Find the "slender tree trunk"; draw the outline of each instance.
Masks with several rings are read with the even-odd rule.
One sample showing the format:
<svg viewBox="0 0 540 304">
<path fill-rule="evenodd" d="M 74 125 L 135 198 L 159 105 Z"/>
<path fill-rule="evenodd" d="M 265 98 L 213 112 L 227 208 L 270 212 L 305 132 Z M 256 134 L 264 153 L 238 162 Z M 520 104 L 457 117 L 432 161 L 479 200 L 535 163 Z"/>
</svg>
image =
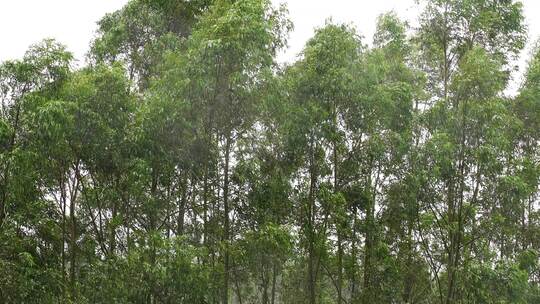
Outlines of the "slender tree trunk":
<svg viewBox="0 0 540 304">
<path fill-rule="evenodd" d="M 262 304 L 269 304 L 269 298 L 270 300 L 269 293 L 269 283 L 268 270 L 266 269 L 261 269 L 262 275 L 261 273 L 262 281 L 262 289 L 263 287 L 262 294 Z M 267 267 L 263 267 L 261 268 L 265 268 Z"/>
<path fill-rule="evenodd" d="M 340 304 L 342 303 L 342 297 L 343 275 L 343 255 L 342 240 L 341 233 L 338 233 L 338 238 L 337 243 L 338 247 L 337 256 L 337 265 L 338 269 L 337 286 L 337 303 Z"/>
<path fill-rule="evenodd" d="M 238 304 L 242 304 L 243 303 L 242 298 L 241 288 L 238 280 L 238 276 L 235 271 L 234 281 L 235 285 L 236 295 L 238 303 Z M 234 266 L 233 267 L 234 269 Z"/>
<path fill-rule="evenodd" d="M 208 202 L 208 167 L 206 163 L 205 165 L 204 173 L 203 186 L 203 245 L 208 246 L 208 207 L 209 209 Z"/>
<path fill-rule="evenodd" d="M 273 266 L 272 279 L 271 298 L 271 304 L 275 304 L 276 295 L 277 271 L 277 266 L 275 262 Z"/>
<path fill-rule="evenodd" d="M 76 205 L 76 201 L 74 197 L 71 197 L 70 207 L 71 229 L 71 238 L 70 271 L 70 279 L 71 295 L 74 300 L 76 296 L 75 291 L 76 279 L 75 275 L 76 267 L 76 240 L 77 236 L 76 231 L 76 210 L 75 212 Z"/>
<path fill-rule="evenodd" d="M 116 232 L 115 219 L 117 216 L 117 204 L 115 200 L 113 200 L 112 205 L 112 216 L 111 220 L 113 221 L 110 230 L 109 240 L 110 248 L 110 255 L 113 256 L 115 255 L 116 247 Z"/>
<path fill-rule="evenodd" d="M 316 262 L 315 243 L 315 189 L 317 180 L 315 163 L 314 154 L 313 139 L 311 139 L 310 150 L 310 181 L 308 203 L 308 227 L 307 232 L 309 237 L 308 240 L 308 278 L 309 304 L 316 304 L 316 285 L 317 279 L 315 265 Z"/>
<path fill-rule="evenodd" d="M 364 279 L 363 284 L 364 290 L 363 303 L 370 303 L 374 300 L 372 298 L 374 294 L 373 278 L 374 271 L 373 254 L 375 243 L 375 204 L 380 168 L 377 168 L 377 176 L 374 185 L 372 185 L 372 178 L 370 173 L 368 185 L 371 187 L 373 192 L 366 208 L 366 222 L 367 226 L 365 234 L 365 243 L 364 266 Z"/>
<path fill-rule="evenodd" d="M 308 281 L 309 299 L 309 303 L 311 304 L 315 304 L 316 302 L 316 281 L 314 267 L 315 257 L 314 250 L 314 246 L 312 237 L 310 237 L 309 251 L 308 262 Z"/>
<path fill-rule="evenodd" d="M 454 263 L 455 255 L 455 232 L 451 231 L 452 227 L 450 227 L 449 236 L 448 254 L 447 265 L 447 281 L 448 281 L 446 301 L 447 304 L 451 304 L 453 300 L 454 281 L 455 275 Z M 454 186 L 452 182 L 449 183 L 448 190 L 447 198 L 448 202 L 448 221 L 450 226 L 454 225 L 455 219 L 455 205 L 453 191 Z"/>
<path fill-rule="evenodd" d="M 355 294 L 357 293 L 356 286 L 357 282 L 356 279 L 357 257 L 357 247 L 356 238 L 357 214 L 357 210 L 356 206 L 353 206 L 353 227 L 351 239 L 351 257 L 352 261 L 351 278 L 351 298 L 352 300 L 356 299 L 357 295 Z"/>
<path fill-rule="evenodd" d="M 231 135 L 229 131 L 226 136 L 225 149 L 225 156 L 224 179 L 223 193 L 224 211 L 224 234 L 223 238 L 224 244 L 224 276 L 222 302 L 223 304 L 227 304 L 228 302 L 229 278 L 230 274 L 229 255 L 230 228 L 229 217 L 229 166 L 231 143 Z"/>
<path fill-rule="evenodd" d="M 187 187 L 188 189 L 187 182 L 187 178 L 182 189 L 182 196 L 179 207 L 177 218 L 177 229 L 176 233 L 178 237 L 182 236 L 184 233 L 185 210 L 186 206 L 187 194 Z"/>
<path fill-rule="evenodd" d="M 337 299 L 336 304 L 342 304 L 343 273 L 343 253 L 341 224 L 341 220 L 338 216 L 335 222 L 337 237 L 337 273 Z M 338 194 L 340 190 L 338 184 L 338 151 L 337 142 L 335 138 L 332 140 L 333 174 L 333 186 L 334 194 Z M 337 107 L 335 99 L 333 102 L 333 123 L 336 134 L 338 132 L 337 111 Z"/>
<path fill-rule="evenodd" d="M 405 269 L 407 273 L 405 278 L 403 293 L 403 303 L 410 303 L 412 295 L 414 272 L 415 270 L 412 269 L 413 247 L 412 233 L 413 227 L 413 223 L 410 218 L 407 229 L 407 236 L 406 253 L 407 257 L 406 264 L 406 268 Z"/>
<path fill-rule="evenodd" d="M 456 287 L 457 276 L 459 272 L 459 268 L 461 257 L 463 234 L 463 206 L 466 183 L 466 173 L 465 144 L 466 146 L 467 113 L 468 103 L 464 100 L 461 109 L 460 142 L 460 148 L 457 161 L 459 174 L 458 179 L 459 184 L 457 189 L 458 191 L 457 195 L 452 195 L 450 203 L 449 217 L 450 229 L 450 241 L 448 285 L 448 290 L 446 302 L 448 304 L 453 303 L 457 300 L 456 295 L 457 290 Z M 454 191 L 451 193 L 454 193 L 456 187 L 453 185 Z M 456 106 L 459 106 L 459 102 Z"/>
<path fill-rule="evenodd" d="M 67 203 L 67 197 L 63 175 L 63 171 L 62 170 L 60 179 L 61 193 L 61 198 L 62 220 L 62 241 L 61 256 L 62 278 L 65 287 L 66 285 L 66 246 L 67 242 L 66 237 L 67 223 L 66 219 Z M 64 291 L 67 295 L 67 290 L 64 289 Z"/>
<path fill-rule="evenodd" d="M 72 299 L 76 299 L 76 270 L 77 266 L 76 262 L 77 254 L 77 247 L 76 243 L 77 237 L 76 207 L 77 198 L 79 188 L 80 172 L 79 173 L 80 160 L 77 160 L 75 164 L 73 173 L 74 177 L 70 195 L 70 204 L 71 232 L 71 242 L 70 273 L 71 293 Z"/>
<path fill-rule="evenodd" d="M 152 199 L 156 200 L 158 193 L 158 171 L 157 173 L 154 167 L 152 170 L 151 193 Z M 149 216 L 149 233 L 152 234 L 156 233 L 157 227 L 156 223 L 157 221 L 157 211 L 155 208 L 151 208 Z M 154 240 L 150 240 L 151 244 L 150 253 L 150 263 L 154 268 L 156 261 L 156 256 L 157 254 L 156 249 L 156 245 Z M 153 279 L 150 283 L 150 291 L 148 295 L 149 302 L 154 304 L 157 291 L 155 283 Z"/>
<path fill-rule="evenodd" d="M 372 261 L 373 243 L 373 234 L 374 213 L 373 202 L 369 202 L 366 212 L 366 222 L 367 224 L 365 240 L 364 268 L 363 289 L 363 303 L 370 303 L 372 300 L 372 288 L 373 290 L 372 281 L 373 265 Z"/>
</svg>

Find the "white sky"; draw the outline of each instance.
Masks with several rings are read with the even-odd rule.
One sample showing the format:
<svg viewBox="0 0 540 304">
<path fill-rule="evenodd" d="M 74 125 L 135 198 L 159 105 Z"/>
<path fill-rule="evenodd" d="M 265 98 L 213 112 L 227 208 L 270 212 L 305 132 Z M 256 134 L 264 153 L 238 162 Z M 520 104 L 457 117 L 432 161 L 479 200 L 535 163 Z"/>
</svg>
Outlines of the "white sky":
<svg viewBox="0 0 540 304">
<path fill-rule="evenodd" d="M 88 49 L 89 43 L 94 34 L 96 23 L 104 14 L 121 8 L 128 0 L 0 0 L 0 62 L 9 59 L 20 58 L 30 44 L 37 42 L 44 38 L 54 38 L 67 46 L 81 62 Z M 365 37 L 364 42 L 371 42 L 377 16 L 392 9 L 401 17 L 414 25 L 418 15 L 419 11 L 413 0 L 271 0 L 276 3 L 285 2 L 289 8 L 290 16 L 296 28 L 291 34 L 289 41 L 290 48 L 279 56 L 279 61 L 293 61 L 296 55 L 302 48 L 307 39 L 312 36 L 314 28 L 323 25 L 326 19 L 330 17 L 337 22 L 345 22 L 354 24 L 360 33 Z M 540 35 L 540 19 L 536 16 L 540 9 L 540 0 L 522 0 L 529 30 L 530 41 L 535 41 Z M 524 66 L 529 54 L 525 50 L 520 66 Z"/>
</svg>

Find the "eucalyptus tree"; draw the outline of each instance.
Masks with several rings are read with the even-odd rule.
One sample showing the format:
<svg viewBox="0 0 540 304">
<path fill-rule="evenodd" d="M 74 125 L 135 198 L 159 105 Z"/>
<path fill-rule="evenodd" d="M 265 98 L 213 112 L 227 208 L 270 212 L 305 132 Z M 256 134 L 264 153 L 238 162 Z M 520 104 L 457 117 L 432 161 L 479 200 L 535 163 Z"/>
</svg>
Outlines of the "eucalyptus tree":
<svg viewBox="0 0 540 304">
<path fill-rule="evenodd" d="M 521 180 L 525 183 L 524 193 L 527 197 L 527 203 L 523 212 L 521 225 L 523 225 L 520 246 L 522 249 L 531 248 L 538 250 L 539 245 L 535 240 L 536 229 L 538 229 L 537 215 L 538 209 L 538 192 L 539 174 L 538 168 L 539 131 L 538 133 L 540 120 L 539 111 L 540 101 L 538 88 L 540 72 L 540 50 L 537 45 L 533 51 L 533 55 L 529 62 L 524 82 L 514 103 L 511 104 L 513 112 L 522 124 L 520 132 L 514 142 L 516 150 L 515 153 L 519 159 Z"/>
<path fill-rule="evenodd" d="M 2 103 L 2 117 L 4 121 L 7 138 L 3 163 L 2 182 L 2 196 L 0 206 L 0 225 L 4 221 L 10 208 L 6 205 L 11 192 L 7 189 L 10 184 L 10 159 L 23 138 L 24 131 L 22 121 L 26 118 L 23 110 L 25 98 L 35 92 L 42 90 L 54 90 L 60 81 L 64 80 L 68 74 L 72 57 L 71 53 L 67 52 L 64 46 L 57 43 L 53 40 L 45 40 L 40 43 L 31 46 L 22 60 L 9 61 L 3 62 L 0 68 L 0 83 Z"/>
<path fill-rule="evenodd" d="M 57 223 L 59 222 L 58 209 L 46 201 L 41 192 L 41 166 L 46 164 L 46 158 L 39 157 L 32 148 L 31 123 L 33 104 L 41 94 L 54 96 L 69 74 L 72 55 L 61 45 L 52 40 L 46 40 L 31 46 L 22 60 L 7 61 L 0 64 L 0 96 L 2 103 L 3 144 L 1 154 L 0 198 L 0 260 L 6 272 L 7 281 L 3 280 L 0 286 L 0 295 L 9 302 L 28 301 L 40 296 L 53 301 L 63 288 L 61 278 L 65 270 L 60 268 L 60 254 L 63 250 L 65 235 L 59 235 Z M 40 285 L 47 286 L 56 293 L 45 293 Z M 19 257 L 25 257 L 23 264 L 18 261 Z"/>
<path fill-rule="evenodd" d="M 235 227 L 239 240 L 234 248 L 235 261 L 236 265 L 249 265 L 245 271 L 235 271 L 236 294 L 244 293 L 240 296 L 244 302 L 281 303 L 285 297 L 280 291 L 287 284 L 283 275 L 286 270 L 286 264 L 292 257 L 294 238 L 293 226 L 294 222 L 294 205 L 291 199 L 292 187 L 290 183 L 291 176 L 295 169 L 294 160 L 287 156 L 287 135 L 289 131 L 284 123 L 287 117 L 288 102 L 286 98 L 287 92 L 284 88 L 285 82 L 281 74 L 274 75 L 267 73 L 262 84 L 257 90 L 260 101 L 257 105 L 257 119 L 254 130 L 238 141 L 236 165 L 231 177 L 235 187 L 235 202 L 237 215 Z"/>
<path fill-rule="evenodd" d="M 116 177 L 121 174 L 120 167 L 121 152 L 129 106 L 125 96 L 129 96 L 127 81 L 122 82 L 124 70 L 116 68 L 116 75 L 106 67 L 95 70 L 86 70 L 70 75 L 55 92 L 50 93 L 45 91 L 35 94 L 26 105 L 25 109 L 29 114 L 26 120 L 27 137 L 30 141 L 27 149 L 33 153 L 36 162 L 40 160 L 39 167 L 40 181 L 36 183 L 40 188 L 42 200 L 48 203 L 56 203 L 61 214 L 60 224 L 62 232 L 61 257 L 63 282 L 69 287 L 69 295 L 72 300 L 79 298 L 78 281 L 81 265 L 80 261 L 92 261 L 97 251 L 101 251 L 101 256 L 113 256 L 116 239 L 115 228 L 111 225 L 121 206 L 108 195 L 99 195 L 107 191 L 103 188 L 110 188 L 118 191 Z M 69 280 L 63 275 L 69 271 Z M 105 230 L 104 225 L 109 228 L 110 232 Z"/>
<path fill-rule="evenodd" d="M 129 78 L 137 83 L 144 88 L 147 84 L 153 59 L 148 53 L 149 46 L 164 34 L 165 25 L 161 14 L 153 8 L 149 7 L 145 1 L 130 1 L 127 5 L 120 10 L 114 12 L 106 15 L 98 22 L 98 27 L 97 36 L 92 43 L 89 57 L 94 61 L 98 63 L 103 63 L 122 62 L 127 68 L 127 73 Z"/>
<path fill-rule="evenodd" d="M 319 280 L 324 267 L 329 272 L 327 256 L 331 245 L 328 238 L 332 235 L 336 237 L 336 263 L 329 275 L 334 283 L 336 291 L 336 301 L 340 304 L 343 300 L 343 261 L 347 224 L 345 203 L 342 190 L 346 168 L 342 170 L 349 147 L 345 139 L 344 117 L 355 97 L 353 70 L 358 61 L 362 45 L 354 29 L 348 26 L 329 23 L 316 31 L 315 36 L 308 41 L 302 53 L 303 58 L 288 69 L 285 76 L 289 84 L 291 109 L 288 120 L 289 131 L 287 152 L 296 159 L 297 169 L 294 178 L 298 194 L 294 199 L 299 207 L 298 222 L 301 229 L 302 246 L 306 255 L 305 296 L 311 304 L 316 302 L 318 290 L 322 289 Z"/>
<path fill-rule="evenodd" d="M 412 294 L 415 288 L 419 293 L 424 288 L 421 269 L 412 270 L 413 265 L 421 265 L 417 256 L 413 235 L 417 216 L 417 203 L 413 200 L 415 183 L 415 147 L 416 117 L 419 103 L 424 97 L 424 74 L 414 66 L 414 52 L 413 45 L 407 35 L 407 24 L 392 13 L 379 16 L 374 37 L 374 47 L 365 54 L 360 69 L 362 78 L 360 90 L 360 103 L 350 117 L 351 131 L 357 139 L 357 159 L 361 159 L 360 164 L 361 175 L 357 177 L 356 187 L 360 186 L 364 189 L 360 199 L 360 206 L 365 214 L 365 226 L 364 271 L 362 301 L 367 302 L 374 300 L 385 302 L 402 297 L 406 303 L 416 297 L 422 296 Z M 396 225 L 400 225 L 396 236 Z M 421 286 L 414 286 L 416 281 Z M 397 197 L 395 191 L 401 192 Z"/>
<path fill-rule="evenodd" d="M 533 50 L 520 92 L 514 102 L 509 105 L 512 112 L 519 121 L 519 126 L 511 138 L 511 143 L 513 147 L 512 156 L 513 173 L 512 188 L 509 192 L 513 194 L 517 203 L 509 205 L 512 209 L 516 208 L 518 220 L 514 229 L 515 234 L 514 253 L 519 257 L 522 268 L 527 270 L 531 281 L 535 284 L 536 291 L 540 282 L 540 275 L 538 267 L 538 255 L 540 251 L 537 235 L 540 230 L 538 186 L 540 182 L 539 149 L 539 126 L 540 118 L 538 114 L 540 103 L 538 85 L 540 70 L 540 52 L 537 45 Z"/>
<path fill-rule="evenodd" d="M 122 9 L 106 15 L 98 22 L 97 36 L 92 42 L 89 57 L 94 63 L 107 63 L 120 62 L 125 65 L 128 77 L 141 93 L 150 86 L 150 78 L 160 71 L 156 68 L 161 62 L 166 51 L 173 50 L 178 50 L 183 40 L 190 36 L 192 28 L 199 18 L 213 1 L 209 0 L 183 1 L 136 0 L 128 2 Z"/>
<path fill-rule="evenodd" d="M 421 0 L 424 10 L 420 16 L 420 26 L 417 33 L 417 41 L 422 50 L 424 66 L 429 77 L 428 88 L 435 98 L 446 99 L 450 93 L 449 85 L 462 57 L 471 49 L 477 46 L 482 46 L 489 54 L 498 58 L 504 66 L 510 64 L 524 46 L 526 36 L 523 22 L 522 5 L 520 1 L 472 0 L 460 0 L 456 1 L 442 0 Z"/>
<path fill-rule="evenodd" d="M 473 120 L 474 110 L 485 105 L 492 105 L 497 102 L 506 84 L 508 66 L 522 48 L 525 40 L 523 20 L 520 3 L 511 1 L 426 1 L 426 8 L 421 18 L 421 25 L 418 36 L 425 61 L 426 72 L 430 79 L 428 90 L 432 95 L 433 107 L 427 112 L 435 113 L 436 121 L 429 121 L 426 129 L 430 137 L 427 143 L 426 157 L 433 158 L 439 170 L 429 170 L 427 184 L 423 192 L 436 193 L 439 197 L 433 201 L 434 195 L 424 201 L 427 214 L 434 219 L 435 226 L 433 240 L 439 239 L 445 258 L 433 264 L 443 263 L 446 276 L 443 281 L 439 277 L 440 266 L 432 265 L 432 274 L 436 277 L 440 302 L 453 303 L 461 298 L 458 285 L 468 243 L 465 234 L 476 222 L 472 209 L 479 205 L 479 194 L 482 187 L 481 175 L 485 173 L 479 164 L 478 155 L 471 151 L 472 143 L 481 144 L 483 135 L 476 135 L 474 130 L 490 121 Z M 426 257 L 434 259 L 433 244 L 431 249 L 426 249 Z"/>
<path fill-rule="evenodd" d="M 201 17 L 194 27 L 191 35 L 188 40 L 184 63 L 191 79 L 186 95 L 200 97 L 190 102 L 201 109 L 204 129 L 201 134 L 208 144 L 217 148 L 218 166 L 215 184 L 221 185 L 216 194 L 221 198 L 223 208 L 218 208 L 223 226 L 221 235 L 222 243 L 220 254 L 223 264 L 223 281 L 221 303 L 229 303 L 229 280 L 231 272 L 229 246 L 234 237 L 231 227 L 231 211 L 235 209 L 231 204 L 231 167 L 237 157 L 237 141 L 246 135 L 247 131 L 252 127 L 256 117 L 253 110 L 258 101 L 256 91 L 264 73 L 273 67 L 275 54 L 284 44 L 285 35 L 289 26 L 282 10 L 273 8 L 269 1 L 250 0 L 238 1 L 222 1 L 214 2 Z"/>
</svg>

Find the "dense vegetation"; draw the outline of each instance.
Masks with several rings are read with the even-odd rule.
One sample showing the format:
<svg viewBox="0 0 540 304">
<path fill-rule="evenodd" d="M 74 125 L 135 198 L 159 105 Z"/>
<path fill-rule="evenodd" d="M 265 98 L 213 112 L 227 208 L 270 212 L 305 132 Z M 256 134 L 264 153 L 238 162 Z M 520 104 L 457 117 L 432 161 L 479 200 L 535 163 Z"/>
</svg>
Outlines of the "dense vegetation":
<svg viewBox="0 0 540 304">
<path fill-rule="evenodd" d="M 521 3 L 508 0 L 422 0 L 418 27 L 410 28 L 392 12 L 379 17 L 373 43 L 367 44 L 352 26 L 328 22 L 308 41 L 297 61 L 286 66 L 275 64 L 276 53 L 285 47 L 291 24 L 283 7 L 276 8 L 267 0 L 132 0 L 122 9 L 101 18 L 85 67 L 75 69 L 71 53 L 51 39 L 33 45 L 22 59 L 0 63 L 0 303 L 264 303 L 540 303 L 540 154 L 540 49 L 534 49 L 518 93 L 505 95 L 517 58 L 527 41 Z"/>
</svg>

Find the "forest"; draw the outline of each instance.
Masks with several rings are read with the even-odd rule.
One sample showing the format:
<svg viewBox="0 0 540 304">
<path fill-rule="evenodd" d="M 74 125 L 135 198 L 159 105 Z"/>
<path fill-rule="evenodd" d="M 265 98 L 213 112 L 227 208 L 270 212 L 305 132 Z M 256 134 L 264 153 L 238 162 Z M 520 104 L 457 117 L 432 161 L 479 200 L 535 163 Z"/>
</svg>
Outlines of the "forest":
<svg viewBox="0 0 540 304">
<path fill-rule="evenodd" d="M 360 304 L 404 303 L 540 303 L 540 45 L 523 55 L 529 41 L 521 2 L 509 0 L 418 0 L 418 24 L 414 26 L 391 11 L 378 17 L 374 37 L 361 37 L 361 29 L 329 20 L 312 35 L 293 63 L 277 63 L 277 55 L 287 47 L 292 25 L 285 5 L 275 5 L 269 0 L 131 0 L 121 9 L 100 18 L 84 64 L 77 66 L 67 47 L 50 38 L 36 43 L 19 59 L 0 62 L 0 303 Z M 509 92 L 518 61 L 528 55 L 526 68 L 515 92 Z"/>
</svg>

